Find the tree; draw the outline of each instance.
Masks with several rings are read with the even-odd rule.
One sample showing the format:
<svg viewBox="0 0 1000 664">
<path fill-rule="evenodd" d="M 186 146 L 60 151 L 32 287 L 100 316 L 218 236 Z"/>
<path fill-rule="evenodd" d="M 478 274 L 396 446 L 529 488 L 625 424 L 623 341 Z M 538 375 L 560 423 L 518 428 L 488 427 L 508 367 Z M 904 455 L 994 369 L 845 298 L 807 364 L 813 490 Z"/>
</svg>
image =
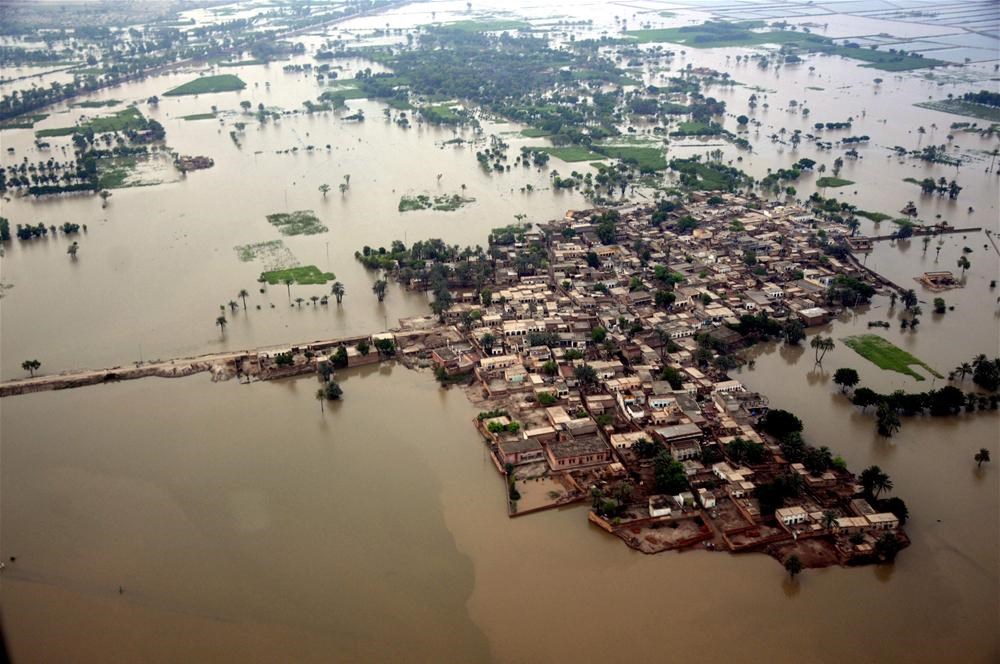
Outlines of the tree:
<svg viewBox="0 0 1000 664">
<path fill-rule="evenodd" d="M 857 389 L 856 389 L 852 397 L 852 404 L 860 407 L 863 409 L 877 404 L 882 400 L 879 394 L 867 387 L 862 387 Z"/>
<path fill-rule="evenodd" d="M 591 334 L 592 340 L 595 344 L 599 344 L 605 341 L 607 337 L 607 331 L 605 328 L 598 326 L 593 329 Z"/>
<path fill-rule="evenodd" d="M 909 289 L 904 291 L 900 297 L 901 300 L 905 308 L 909 309 L 917 305 L 918 301 L 917 295 L 913 289 Z"/>
<path fill-rule="evenodd" d="M 23 361 L 21 365 L 23 370 L 29 371 L 30 376 L 33 377 L 34 375 L 34 371 L 39 369 L 41 365 L 40 361 L 36 359 Z"/>
<path fill-rule="evenodd" d="M 789 318 L 782 326 L 782 333 L 785 339 L 786 343 L 793 345 L 798 345 L 805 337 L 805 326 L 800 320 Z"/>
<path fill-rule="evenodd" d="M 859 478 L 865 494 L 867 498 L 877 499 L 880 493 L 884 491 L 891 491 L 893 487 L 893 483 L 889 476 L 877 465 L 873 465 L 863 470 Z"/>
<path fill-rule="evenodd" d="M 338 304 L 340 304 L 346 291 L 344 286 L 340 281 L 335 281 L 331 288 L 331 292 L 336 298 Z"/>
<path fill-rule="evenodd" d="M 325 394 L 325 390 L 323 388 L 319 388 L 315 394 L 315 398 L 320 402 L 321 406 L 321 414 L 325 410 L 324 406 L 324 402 L 326 398 Z"/>
<path fill-rule="evenodd" d="M 856 370 L 849 368 L 841 368 L 836 370 L 833 379 L 834 382 L 842 387 L 842 392 L 846 393 L 847 389 L 853 388 L 855 386 L 859 383 L 859 376 Z"/>
<path fill-rule="evenodd" d="M 375 294 L 379 302 L 383 302 L 385 296 L 388 283 L 385 279 L 380 279 L 376 280 L 372 287 L 372 290 Z"/>
<path fill-rule="evenodd" d="M 596 371 L 591 365 L 583 364 L 574 368 L 574 375 L 583 390 L 587 390 L 597 384 L 598 378 Z"/>
<path fill-rule="evenodd" d="M 324 389 L 326 399 L 331 401 L 340 399 L 343 393 L 342 389 L 336 381 L 331 380 L 327 384 Z"/>
<path fill-rule="evenodd" d="M 823 514 L 823 527 L 827 530 L 831 530 L 836 523 L 837 518 L 836 513 L 830 510 L 826 510 Z"/>
<path fill-rule="evenodd" d="M 78 242 L 74 241 L 67 249 L 67 254 L 69 254 L 73 260 L 76 260 L 79 246 Z"/>
<path fill-rule="evenodd" d="M 875 550 L 878 559 L 884 562 L 892 562 L 898 553 L 902 549 L 902 545 L 897 536 L 891 532 L 886 532 L 876 541 Z"/>
<path fill-rule="evenodd" d="M 767 433 L 779 439 L 785 439 L 790 433 L 800 433 L 803 429 L 803 425 L 800 419 L 793 414 L 787 411 L 779 409 L 773 409 L 768 411 L 760 421 L 761 428 Z"/>
<path fill-rule="evenodd" d="M 480 343 L 484 350 L 491 353 L 496 341 L 496 336 L 488 332 L 480 338 Z"/>
<path fill-rule="evenodd" d="M 793 554 L 784 561 L 784 566 L 790 577 L 794 579 L 804 569 L 804 565 L 798 556 Z"/>
<path fill-rule="evenodd" d="M 331 188 L 329 184 L 324 183 L 319 186 L 318 189 L 322 194 L 325 199 L 327 195 Z"/>
<path fill-rule="evenodd" d="M 815 363 L 821 366 L 823 358 L 827 352 L 836 346 L 832 337 L 822 337 L 821 335 L 817 335 L 811 340 L 810 345 L 815 351 Z"/>
<path fill-rule="evenodd" d="M 977 463 L 977 467 L 981 467 L 982 463 L 991 461 L 990 455 L 990 451 L 986 448 L 982 448 L 974 455 L 974 459 Z"/>
<path fill-rule="evenodd" d="M 250 295 L 246 289 L 241 289 L 237 295 L 242 299 L 243 305 L 244 310 L 246 311 L 246 298 Z"/>
<path fill-rule="evenodd" d="M 102 200 L 102 208 L 107 208 L 107 201 L 112 195 L 111 191 L 103 190 L 98 194 Z"/>
<path fill-rule="evenodd" d="M 224 337 L 225 335 L 225 329 L 228 323 L 225 317 L 221 315 L 217 317 L 215 324 L 220 328 L 221 336 Z"/>
<path fill-rule="evenodd" d="M 393 339 L 389 338 L 382 338 L 374 341 L 374 344 L 376 349 L 380 355 L 391 356 L 395 355 L 395 345 Z"/>
<path fill-rule="evenodd" d="M 283 281 L 286 286 L 288 293 L 288 297 L 290 303 L 291 301 L 290 290 L 290 286 L 296 282 L 293 278 L 287 278 Z"/>
<path fill-rule="evenodd" d="M 294 298 L 296 299 L 294 300 L 300 309 L 303 302 L 304 302 L 304 298 L 300 297 Z"/>
<path fill-rule="evenodd" d="M 963 255 L 958 258 L 957 265 L 962 271 L 962 277 L 964 278 L 966 272 L 971 266 L 970 262 L 966 256 Z"/>
<path fill-rule="evenodd" d="M 675 495 L 684 491 L 688 488 L 688 482 L 686 472 L 682 464 L 677 461 L 665 450 L 661 450 L 654 459 L 654 482 L 657 492 L 670 495 Z"/>
<path fill-rule="evenodd" d="M 878 434 L 884 437 L 890 437 L 900 429 L 901 423 L 896 408 L 885 401 L 881 401 L 878 405 L 876 414 L 877 420 L 876 426 Z"/>
</svg>

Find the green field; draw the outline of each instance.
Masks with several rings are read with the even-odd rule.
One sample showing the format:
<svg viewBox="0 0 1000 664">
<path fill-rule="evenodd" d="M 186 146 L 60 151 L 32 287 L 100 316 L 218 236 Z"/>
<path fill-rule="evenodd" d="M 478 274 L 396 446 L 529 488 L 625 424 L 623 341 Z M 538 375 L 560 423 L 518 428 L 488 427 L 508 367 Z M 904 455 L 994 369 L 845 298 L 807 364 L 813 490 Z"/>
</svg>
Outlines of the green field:
<svg viewBox="0 0 1000 664">
<path fill-rule="evenodd" d="M 877 223 L 890 219 L 891 219 L 891 215 L 886 214 L 879 212 L 874 212 L 862 210 L 857 210 L 855 215 L 867 218 Z"/>
<path fill-rule="evenodd" d="M 108 107 L 118 105 L 122 103 L 122 100 L 113 99 L 104 101 L 96 100 L 89 100 L 73 104 L 74 107 L 85 108 L 93 108 Z"/>
<path fill-rule="evenodd" d="M 24 115 L 6 120 L 0 123 L 0 130 L 7 129 L 17 129 L 32 128 L 34 124 L 43 120 L 48 117 L 48 114 L 41 113 L 41 114 Z"/>
<path fill-rule="evenodd" d="M 959 99 L 947 99 L 917 103 L 913 105 L 923 108 L 993 122 L 1000 122 L 1000 108 L 983 105 Z"/>
<path fill-rule="evenodd" d="M 797 47 L 805 51 L 837 55 L 866 62 L 862 66 L 888 71 L 902 71 L 948 65 L 943 61 L 872 49 L 838 45 L 832 40 L 818 35 L 786 30 L 777 30 L 762 32 L 754 30 L 765 26 L 761 21 L 736 23 L 716 21 L 694 26 L 629 31 L 625 33 L 638 43 L 651 43 L 666 42 L 701 48 L 761 46 L 767 44 Z"/>
<path fill-rule="evenodd" d="M 398 211 L 401 212 L 432 209 L 436 211 L 454 211 L 469 203 L 475 202 L 475 198 L 467 198 L 457 194 L 448 195 L 446 194 L 432 197 L 426 194 L 419 194 L 417 195 L 406 195 L 402 196 L 398 204 Z"/>
<path fill-rule="evenodd" d="M 520 132 L 521 136 L 529 138 L 538 138 L 545 137 L 551 135 L 551 132 L 546 131 L 541 129 L 531 128 L 527 128 Z"/>
<path fill-rule="evenodd" d="M 217 75 L 200 77 L 165 92 L 163 96 L 177 96 L 236 91 L 244 89 L 246 85 L 238 76 L 230 74 Z"/>
<path fill-rule="evenodd" d="M 323 272 L 314 265 L 308 265 L 277 270 L 267 271 L 263 272 L 260 278 L 271 285 L 283 284 L 286 280 L 291 279 L 296 283 L 302 285 L 322 285 L 336 278 L 334 274 L 329 272 Z"/>
<path fill-rule="evenodd" d="M 96 117 L 77 126 L 37 130 L 34 135 L 39 138 L 58 136 L 65 136 L 88 129 L 93 130 L 95 134 L 119 131 L 126 131 L 132 129 L 144 129 L 147 125 L 147 121 L 140 111 L 134 107 L 129 107 L 109 116 Z"/>
<path fill-rule="evenodd" d="M 844 344 L 882 369 L 894 371 L 910 376 L 921 382 L 925 378 L 910 367 L 919 366 L 935 377 L 942 379 L 942 375 L 932 369 L 926 364 L 906 351 L 901 349 L 882 337 L 874 334 L 865 334 L 842 338 Z"/>
<path fill-rule="evenodd" d="M 837 177 L 826 176 L 817 179 L 816 186 L 823 188 L 828 187 L 835 188 L 855 184 L 855 182 Z"/>
<path fill-rule="evenodd" d="M 193 121 L 209 119 L 215 119 L 216 115 L 210 112 L 208 113 L 200 113 L 182 116 L 179 118 L 186 121 Z"/>
<path fill-rule="evenodd" d="M 277 228 L 284 235 L 310 235 L 325 232 L 329 229 L 320 223 L 314 212 L 310 210 L 302 210 L 289 213 L 276 213 L 267 215 L 268 221 Z"/>
<path fill-rule="evenodd" d="M 126 156 L 128 157 L 119 157 L 103 158 L 98 160 L 98 189 L 111 189 L 124 187 L 128 177 L 135 171 L 138 161 L 137 157 Z"/>
<path fill-rule="evenodd" d="M 586 161 L 598 161 L 603 159 L 604 155 L 599 154 L 581 146 L 570 146 L 566 147 L 538 147 L 532 149 L 537 149 L 561 160 L 568 163 Z"/>
<path fill-rule="evenodd" d="M 718 135 L 723 132 L 722 126 L 712 123 L 707 123 L 696 121 L 683 121 L 678 124 L 678 128 L 674 131 L 670 132 L 670 136 L 676 136 L 680 137 L 687 136 L 701 136 Z"/>
<path fill-rule="evenodd" d="M 628 163 L 634 163 L 641 172 L 651 172 L 667 169 L 667 162 L 662 151 L 658 148 L 650 147 L 620 146 L 601 146 L 594 149 L 611 158 L 616 158 Z"/>
</svg>

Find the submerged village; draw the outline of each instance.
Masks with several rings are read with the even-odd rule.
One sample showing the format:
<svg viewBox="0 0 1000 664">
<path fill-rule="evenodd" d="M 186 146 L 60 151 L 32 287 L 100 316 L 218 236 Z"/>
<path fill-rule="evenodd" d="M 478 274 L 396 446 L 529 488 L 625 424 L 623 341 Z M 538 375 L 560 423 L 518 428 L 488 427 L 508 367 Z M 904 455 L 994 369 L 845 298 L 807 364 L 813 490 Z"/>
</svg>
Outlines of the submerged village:
<svg viewBox="0 0 1000 664">
<path fill-rule="evenodd" d="M 505 484 L 511 517 L 578 502 L 590 502 L 589 520 L 639 551 L 651 553 L 695 547 L 735 552 L 762 551 L 792 566 L 818 567 L 890 560 L 909 542 L 899 519 L 881 493 L 892 484 L 876 470 L 856 477 L 827 447 L 803 440 L 801 422 L 790 412 L 769 409 L 767 396 L 749 391 L 726 373 L 739 362 L 737 351 L 767 337 L 799 344 L 807 327 L 824 324 L 843 306 L 869 301 L 878 280 L 843 249 L 849 240 L 844 224 L 822 219 L 806 208 L 729 194 L 695 193 L 687 205 L 659 204 L 624 211 L 577 210 L 544 226 L 495 229 L 488 253 L 423 245 L 364 251 L 358 259 L 385 268 L 409 287 L 437 289 L 435 316 L 403 321 L 392 339 L 396 350 L 407 364 L 433 365 L 440 381 L 468 383 L 467 394 L 482 409 L 475 423 Z M 430 270 L 415 277 L 409 263 L 436 254 Z M 475 289 L 460 288 L 470 280 L 480 280 Z"/>
<path fill-rule="evenodd" d="M 511 517 L 577 503 L 590 503 L 589 521 L 645 554 L 693 548 L 735 552 L 765 552 L 790 569 L 888 561 L 907 545 L 905 502 L 888 494 L 892 481 L 875 466 L 856 475 L 821 441 L 806 441 L 796 415 L 769 407 L 767 396 L 748 390 L 726 372 L 744 362 L 738 351 L 766 339 L 799 345 L 808 327 L 823 325 L 845 308 L 868 302 L 877 291 L 903 291 L 860 264 L 849 250 L 869 244 L 817 199 L 810 208 L 735 194 L 692 192 L 688 203 L 659 202 L 622 211 L 598 209 L 568 212 L 562 220 L 494 229 L 488 249 L 452 247 L 438 240 L 358 251 L 358 261 L 414 290 L 433 290 L 432 315 L 400 320 L 399 328 L 370 336 L 304 344 L 274 351 L 237 354 L 211 368 L 217 378 L 273 379 L 315 371 L 326 386 L 316 397 L 340 396 L 333 371 L 395 358 L 412 368 L 431 368 L 443 385 L 462 386 L 481 411 L 474 422 L 501 477 Z M 819 335 L 811 342 L 820 369 L 826 341 Z M 950 233 L 946 225 L 926 232 Z"/>
</svg>

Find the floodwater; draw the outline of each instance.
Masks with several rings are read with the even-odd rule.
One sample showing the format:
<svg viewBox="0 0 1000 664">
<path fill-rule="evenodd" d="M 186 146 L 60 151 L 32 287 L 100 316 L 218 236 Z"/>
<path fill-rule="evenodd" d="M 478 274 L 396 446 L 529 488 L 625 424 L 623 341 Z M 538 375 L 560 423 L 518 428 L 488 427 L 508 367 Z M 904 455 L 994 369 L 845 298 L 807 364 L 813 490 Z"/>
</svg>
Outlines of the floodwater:
<svg viewBox="0 0 1000 664">
<path fill-rule="evenodd" d="M 1000 349 L 1000 318 L 990 280 L 1000 276 L 998 257 L 982 233 L 935 239 L 925 253 L 921 242 L 880 243 L 866 262 L 897 283 L 917 287 L 925 310 L 917 333 L 901 332 L 885 297 L 819 331 L 839 341 L 817 370 L 809 348 L 761 347 L 754 366 L 734 376 L 803 418 L 810 442 L 828 445 L 856 471 L 874 463 L 886 470 L 910 508 L 912 546 L 891 566 L 808 571 L 790 583 L 780 565 L 766 556 L 695 552 L 644 557 L 586 522 L 585 507 L 571 508 L 510 520 L 503 506 L 503 485 L 469 421 L 476 412 L 459 390 L 440 390 L 429 375 L 388 366 L 341 372 L 346 400 L 321 412 L 312 378 L 246 385 L 210 383 L 205 377 L 148 380 L 4 399 L 0 404 L 0 555 L 9 563 L 2 576 L 4 627 L 16 661 L 491 661 L 512 662 L 694 659 L 764 661 L 940 661 L 992 662 L 999 659 L 1000 489 L 996 461 L 977 472 L 971 455 L 984 446 L 1000 459 L 998 415 L 905 419 L 902 432 L 888 442 L 875 436 L 873 419 L 850 406 L 830 379 L 835 368 L 850 366 L 875 390 L 922 390 L 941 385 L 879 370 L 839 342 L 846 335 L 867 332 L 867 320 L 893 320 L 881 334 L 945 374 L 958 363 Z M 48 372 L 374 331 L 426 310 L 426 297 L 392 288 L 381 307 L 369 290 L 373 278 L 352 259 L 357 248 L 441 236 L 452 244 L 485 243 L 489 229 L 515 220 L 544 221 L 586 204 L 578 195 L 543 190 L 523 195 L 524 184 L 545 188 L 548 175 L 531 170 L 489 175 L 476 168 L 473 148 L 444 147 L 452 130 L 387 124 L 377 102 L 349 101 L 368 116 L 363 124 L 343 123 L 335 114 L 289 117 L 259 129 L 250 118 L 238 149 L 227 134 L 239 117 L 185 122 L 180 116 L 210 110 L 237 111 L 241 99 L 292 110 L 322 91 L 310 78 L 281 72 L 281 64 L 230 69 L 249 84 L 243 92 L 166 99 L 142 111 L 164 123 L 173 150 L 214 157 L 216 166 L 168 184 L 115 190 L 105 210 L 96 197 L 1 203 L 11 223 L 88 223 L 78 262 L 67 259 L 64 238 L 9 245 L 0 264 L 0 282 L 13 285 L 1 301 L 0 376 L 19 377 L 21 360 L 36 356 Z M 855 117 L 852 133 L 874 137 L 842 174 L 859 184 L 825 192 L 888 214 L 914 199 L 924 220 L 998 229 L 998 181 L 983 158 L 959 169 L 887 158 L 889 146 L 947 142 L 948 124 L 965 119 L 913 107 L 912 102 L 980 88 L 980 81 L 933 80 L 860 68 L 855 63 L 820 56 L 776 74 L 732 62 L 742 50 L 688 51 L 670 66 L 704 65 L 727 70 L 746 86 L 711 90 L 739 114 L 754 86 L 775 90 L 753 116 L 766 123 L 740 166 L 758 177 L 807 156 L 831 167 L 835 154 L 768 143 L 766 134 Z M 257 293 L 260 264 L 238 262 L 233 246 L 279 238 L 266 213 L 313 208 L 330 232 L 284 239 L 298 261 L 334 271 L 349 291 L 341 307 L 292 306 L 283 285 Z M 951 269 L 964 247 L 972 249 L 966 287 L 942 294 L 955 311 L 932 315 L 932 297 L 911 279 L 927 269 Z M 452 213 L 396 211 L 402 193 L 456 193 L 463 182 L 477 202 Z M 145 100 L 197 75 L 183 71 L 103 92 L 93 98 Z M 465 3 L 423 3 L 399 8 L 386 20 L 406 25 L 463 12 Z M 957 202 L 925 197 L 902 177 L 956 177 L 965 188 Z M 36 159 L 28 130 L 0 133 L 5 160 Z M 223 339 L 212 323 L 241 287 L 250 290 L 249 311 L 233 314 Z M 994 150 L 997 139 L 957 133 L 954 140 L 967 152 Z M 600 30 L 612 24 L 601 4 L 576 8 Z M 71 109 L 36 128 L 64 126 L 86 109 Z M 678 155 L 716 148 L 688 140 L 669 149 Z M 328 287 L 294 286 L 291 298 L 328 293 Z M 809 118 L 784 110 L 791 99 L 808 101 Z M 813 191 L 809 175 L 795 185 L 802 197 Z M 375 16 L 345 27 L 385 25 Z M 349 60 L 341 78 L 368 64 Z M 507 136 L 513 147 L 541 142 Z M 351 175 L 347 194 L 336 191 L 345 174 Z M 325 200 L 316 188 L 324 182 L 334 187 Z M 588 167 L 551 162 L 561 172 Z M 484 134 L 518 129 L 498 124 Z"/>
</svg>

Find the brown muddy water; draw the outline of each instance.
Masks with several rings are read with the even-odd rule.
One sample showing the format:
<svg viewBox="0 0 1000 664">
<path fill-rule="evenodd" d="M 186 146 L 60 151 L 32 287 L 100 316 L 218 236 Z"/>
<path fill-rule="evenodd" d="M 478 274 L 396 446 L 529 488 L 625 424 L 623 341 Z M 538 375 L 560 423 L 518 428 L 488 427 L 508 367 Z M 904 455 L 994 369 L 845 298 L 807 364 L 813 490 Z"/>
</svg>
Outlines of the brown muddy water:
<svg viewBox="0 0 1000 664">
<path fill-rule="evenodd" d="M 1000 349 L 1000 320 L 989 280 L 1000 276 L 997 257 L 982 233 L 944 238 L 940 255 L 916 241 L 880 244 L 866 262 L 903 286 L 926 269 L 953 269 L 964 245 L 973 250 L 967 288 L 942 295 L 956 310 L 936 317 L 922 288 L 923 324 L 916 333 L 901 332 L 885 297 L 821 330 L 839 343 L 816 370 L 810 348 L 763 347 L 737 378 L 803 418 L 810 442 L 828 445 L 857 471 L 874 462 L 887 471 L 910 508 L 912 546 L 891 566 L 807 571 L 791 584 L 778 563 L 764 556 L 699 552 L 643 556 L 587 523 L 582 506 L 511 520 L 505 516 L 502 485 L 469 421 L 476 412 L 459 390 L 440 390 L 429 375 L 386 366 L 340 373 L 346 400 L 320 411 L 312 378 L 248 385 L 211 384 L 205 377 L 154 379 L 0 400 L 0 556 L 9 563 L 0 578 L 3 623 L 16 662 L 221 661 L 659 661 L 681 659 L 764 661 L 997 661 L 1000 587 L 1000 424 L 995 414 L 904 420 L 902 432 L 888 442 L 875 436 L 873 419 L 852 409 L 829 379 L 836 368 L 850 365 L 872 388 L 921 390 L 942 385 L 879 370 L 839 342 L 874 319 L 894 320 L 881 334 L 945 374 L 959 362 Z M 237 110 L 240 99 L 291 110 L 322 91 L 313 81 L 272 66 L 226 69 L 249 83 L 244 92 L 166 99 L 144 112 L 164 123 L 172 149 L 214 157 L 216 167 L 161 185 L 116 190 L 105 210 L 95 198 L 2 202 L 2 214 L 15 223 L 88 223 L 78 262 L 68 261 L 64 238 L 10 246 L 0 264 L 0 282 L 13 285 L 0 302 L 0 376 L 19 377 L 21 360 L 36 356 L 49 371 L 369 332 L 427 310 L 424 296 L 392 289 L 381 307 L 370 292 L 371 277 L 352 260 L 357 247 L 439 236 L 453 243 L 485 243 L 488 231 L 525 212 L 528 221 L 544 221 L 587 204 L 577 195 L 547 191 L 547 173 L 485 174 L 475 166 L 474 148 L 445 147 L 452 130 L 420 127 L 405 131 L 384 121 L 378 102 L 349 101 L 369 117 L 363 125 L 343 123 L 334 114 L 286 118 L 258 130 L 250 121 L 240 149 L 227 136 L 233 121 L 181 121 L 184 114 Z M 912 198 L 924 219 L 997 228 L 998 176 L 983 172 L 993 140 L 960 133 L 953 139 L 973 156 L 967 168 L 932 166 L 887 157 L 887 146 L 946 142 L 948 123 L 964 119 L 913 107 L 912 102 L 981 88 L 979 80 L 878 73 L 835 58 L 815 57 L 777 74 L 725 60 L 748 49 L 690 50 L 673 64 L 726 68 L 745 86 L 710 91 L 741 113 L 754 87 L 768 89 L 769 109 L 755 112 L 764 125 L 741 166 L 758 177 L 806 156 L 831 165 L 836 154 L 766 142 L 769 132 L 855 117 L 854 133 L 878 137 L 841 174 L 859 184 L 825 192 L 891 214 Z M 233 246 L 279 238 L 266 213 L 312 208 L 331 231 L 284 240 L 298 261 L 334 271 L 349 291 L 342 307 L 291 307 L 283 285 L 256 292 L 261 264 L 238 262 Z M 455 193 L 463 182 L 477 202 L 453 213 L 396 211 L 402 193 Z M 162 92 L 197 75 L 189 70 L 94 95 L 132 102 Z M 405 26 L 464 11 L 464 3 L 423 3 L 396 10 L 386 20 Z M 902 177 L 956 177 L 966 188 L 957 202 L 925 197 Z M 251 290 L 249 313 L 237 312 L 221 340 L 213 320 L 240 288 Z M 36 161 L 30 130 L 0 133 L 4 147 Z M 564 6 L 566 12 L 610 23 L 604 4 Z M 669 149 L 683 156 L 730 147 L 688 140 Z M 65 126 L 83 111 L 62 109 L 37 127 Z M 989 447 L 995 461 L 977 472 L 971 455 Z M 808 102 L 811 116 L 786 112 L 790 99 Z M 296 286 L 291 297 L 322 295 L 329 288 Z M 801 197 L 815 190 L 810 175 L 795 185 Z M 347 173 L 352 187 L 342 198 L 335 187 Z M 379 27 L 383 19 L 368 18 L 346 27 Z M 590 167 L 551 161 L 561 173 Z M 508 137 L 513 148 L 544 141 Z M 484 133 L 513 132 L 517 127 L 495 124 Z M 349 61 L 343 78 L 369 63 Z M 325 201 L 316 188 L 324 182 L 334 186 Z M 525 183 L 543 190 L 522 195 Z"/>
</svg>

